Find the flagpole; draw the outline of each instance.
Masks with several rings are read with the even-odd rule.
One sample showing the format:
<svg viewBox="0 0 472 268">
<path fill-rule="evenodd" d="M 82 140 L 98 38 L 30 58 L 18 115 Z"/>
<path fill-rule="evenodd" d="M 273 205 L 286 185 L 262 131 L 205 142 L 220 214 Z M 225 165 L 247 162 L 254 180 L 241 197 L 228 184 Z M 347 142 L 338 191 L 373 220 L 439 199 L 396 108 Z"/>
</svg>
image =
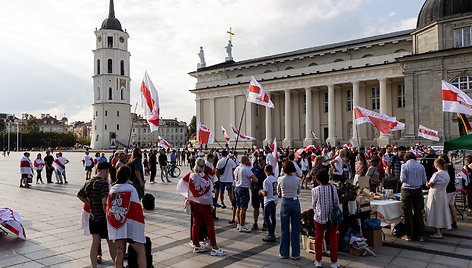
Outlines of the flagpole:
<svg viewBox="0 0 472 268">
<path fill-rule="evenodd" d="M 358 125 L 356 125 L 356 133 L 358 145 L 359 150 L 361 146 L 360 143 L 359 136 Z M 355 122 L 354 123 L 355 125 Z"/>
<path fill-rule="evenodd" d="M 215 139 L 214 140 L 224 151 L 225 148 Z"/>
<path fill-rule="evenodd" d="M 130 145 L 130 143 L 132 132 L 133 127 L 134 125 L 134 121 L 136 121 L 132 118 L 131 117 L 132 121 L 132 122 L 130 130 L 128 142 L 127 147 L 128 149 Z M 139 100 L 136 102 L 134 114 L 137 116 L 136 112 Z"/>
<path fill-rule="evenodd" d="M 234 148 L 233 151 L 234 152 L 236 150 L 238 141 L 240 136 L 240 131 L 242 124 L 242 122 L 246 109 L 247 102 L 247 98 L 246 98 L 243 109 L 241 117 L 237 135 Z"/>
</svg>

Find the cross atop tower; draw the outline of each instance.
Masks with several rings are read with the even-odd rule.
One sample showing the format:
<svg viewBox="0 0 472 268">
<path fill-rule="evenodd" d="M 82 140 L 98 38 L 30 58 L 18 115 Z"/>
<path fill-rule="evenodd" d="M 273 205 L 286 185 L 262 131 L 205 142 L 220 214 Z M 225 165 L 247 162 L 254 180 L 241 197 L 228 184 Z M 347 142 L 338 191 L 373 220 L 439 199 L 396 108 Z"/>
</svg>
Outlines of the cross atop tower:
<svg viewBox="0 0 472 268">
<path fill-rule="evenodd" d="M 230 40 L 231 42 L 232 40 L 232 36 L 235 34 L 232 32 L 232 28 L 230 26 L 230 30 L 226 32 L 229 34 Z"/>
</svg>

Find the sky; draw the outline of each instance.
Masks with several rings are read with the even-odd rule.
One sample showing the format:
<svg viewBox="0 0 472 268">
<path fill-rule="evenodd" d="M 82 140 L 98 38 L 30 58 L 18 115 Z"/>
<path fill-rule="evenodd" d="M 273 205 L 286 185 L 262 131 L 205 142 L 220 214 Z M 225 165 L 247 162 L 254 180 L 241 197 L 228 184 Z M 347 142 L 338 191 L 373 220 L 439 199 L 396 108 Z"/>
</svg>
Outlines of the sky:
<svg viewBox="0 0 472 268">
<path fill-rule="evenodd" d="M 157 89 L 160 100 L 161 116 L 189 122 L 195 113 L 195 96 L 188 91 L 195 88 L 196 79 L 187 74 L 195 70 L 199 61 L 199 46 L 204 47 L 207 66 L 223 62 L 226 55 L 225 47 L 229 38 L 227 32 L 232 26 L 233 35 L 233 58 L 237 61 L 280 53 L 310 47 L 402 30 L 415 28 L 417 17 L 424 0 L 231 0 L 115 0 L 115 14 L 130 36 L 129 42 L 131 82 L 131 101 L 133 112 L 139 97 L 139 85 L 146 69 Z M 25 0 L 21 1 L 2 1 L 0 12 L 0 113 L 17 114 L 28 113 L 39 117 L 41 113 L 67 117 L 70 121 L 90 121 L 92 117 L 93 89 L 93 50 L 95 46 L 94 31 L 108 15 L 109 0 Z M 142 113 L 139 103 L 136 112 Z"/>
</svg>

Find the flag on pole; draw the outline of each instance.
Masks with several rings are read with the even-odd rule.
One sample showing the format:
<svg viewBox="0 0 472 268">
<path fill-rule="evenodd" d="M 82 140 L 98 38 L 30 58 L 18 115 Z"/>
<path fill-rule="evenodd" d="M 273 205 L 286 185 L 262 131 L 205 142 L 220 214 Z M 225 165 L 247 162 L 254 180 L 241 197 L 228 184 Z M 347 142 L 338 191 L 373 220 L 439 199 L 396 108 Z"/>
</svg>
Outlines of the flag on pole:
<svg viewBox="0 0 472 268">
<path fill-rule="evenodd" d="M 422 125 L 419 125 L 418 136 L 421 137 L 438 142 L 440 139 L 438 135 L 438 131 L 428 128 Z"/>
<path fill-rule="evenodd" d="M 244 141 L 250 141 L 257 140 L 254 137 L 248 136 L 241 133 L 240 132 L 235 126 L 231 125 L 233 132 L 236 137 L 238 137 L 239 134 L 239 139 L 243 140 Z"/>
<path fill-rule="evenodd" d="M 256 151 L 262 153 L 264 150 L 263 149 L 256 146 L 253 146 L 254 151 Z"/>
<path fill-rule="evenodd" d="M 465 114 L 457 113 L 459 126 L 459 133 L 461 137 L 464 136 L 471 134 L 472 128 Z"/>
<path fill-rule="evenodd" d="M 158 136 L 158 145 L 162 147 L 167 150 L 167 149 L 171 148 L 171 145 L 164 139 L 160 136 Z"/>
<path fill-rule="evenodd" d="M 271 147 L 271 152 L 274 158 L 274 164 L 273 171 L 275 178 L 278 178 L 279 174 L 278 157 L 277 149 L 276 138 L 274 138 L 274 141 Z"/>
<path fill-rule="evenodd" d="M 397 121 L 394 124 L 394 125 L 390 131 L 392 132 L 393 131 L 397 131 L 404 130 L 405 128 L 405 124 L 401 122 Z"/>
<path fill-rule="evenodd" d="M 251 79 L 248 91 L 247 100 L 249 102 L 250 102 L 262 105 L 267 107 L 274 108 L 274 106 L 268 95 L 269 94 L 266 94 L 261 84 L 252 76 Z"/>
<path fill-rule="evenodd" d="M 213 144 L 214 140 L 214 134 L 210 129 L 200 122 L 198 122 L 197 125 L 197 140 L 198 140 L 200 145 L 205 144 Z"/>
<path fill-rule="evenodd" d="M 365 123 L 370 123 L 374 125 L 380 132 L 385 133 L 389 133 L 391 129 L 395 127 L 398 124 L 395 117 L 389 117 L 389 116 L 377 113 L 358 106 L 354 106 L 355 119 L 355 124 L 358 125 Z"/>
<path fill-rule="evenodd" d="M 150 128 L 152 132 L 157 130 L 159 125 L 159 119 L 160 113 L 158 93 L 153 84 L 146 71 L 142 82 L 140 90 L 141 94 L 141 103 L 144 110 L 144 114 L 145 118 L 149 123 Z"/>
<path fill-rule="evenodd" d="M 445 81 L 442 81 L 442 93 L 443 107 L 443 111 L 448 112 L 461 113 L 469 115 L 472 115 L 472 99 L 465 93 L 453 85 Z"/>
<path fill-rule="evenodd" d="M 464 185 L 467 186 L 468 186 L 469 182 L 469 178 L 467 170 L 467 165 L 465 165 L 461 171 L 460 173 L 460 177 L 464 180 Z"/>
<path fill-rule="evenodd" d="M 313 136 L 315 139 L 319 139 L 313 131 L 310 131 Z"/>
<path fill-rule="evenodd" d="M 224 138 L 225 139 L 228 144 L 230 140 L 230 138 L 226 130 L 223 126 L 221 126 Z"/>
</svg>

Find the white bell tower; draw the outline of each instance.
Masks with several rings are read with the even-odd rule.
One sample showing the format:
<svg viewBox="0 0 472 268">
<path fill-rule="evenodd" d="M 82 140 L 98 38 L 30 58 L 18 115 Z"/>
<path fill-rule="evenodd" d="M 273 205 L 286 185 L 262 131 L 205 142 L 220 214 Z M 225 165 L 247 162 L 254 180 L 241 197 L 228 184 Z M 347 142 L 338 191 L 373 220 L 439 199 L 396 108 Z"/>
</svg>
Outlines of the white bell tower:
<svg viewBox="0 0 472 268">
<path fill-rule="evenodd" d="M 94 72 L 93 79 L 94 95 L 91 146 L 94 149 L 99 149 L 122 148 L 128 145 L 131 125 L 130 84 L 130 54 L 128 51 L 128 42 L 129 36 L 127 32 L 122 30 L 121 23 L 115 18 L 114 9 L 114 1 L 110 0 L 109 15 L 103 22 L 100 29 L 95 31 L 96 39 L 96 49 L 93 50 L 94 56 Z"/>
</svg>

